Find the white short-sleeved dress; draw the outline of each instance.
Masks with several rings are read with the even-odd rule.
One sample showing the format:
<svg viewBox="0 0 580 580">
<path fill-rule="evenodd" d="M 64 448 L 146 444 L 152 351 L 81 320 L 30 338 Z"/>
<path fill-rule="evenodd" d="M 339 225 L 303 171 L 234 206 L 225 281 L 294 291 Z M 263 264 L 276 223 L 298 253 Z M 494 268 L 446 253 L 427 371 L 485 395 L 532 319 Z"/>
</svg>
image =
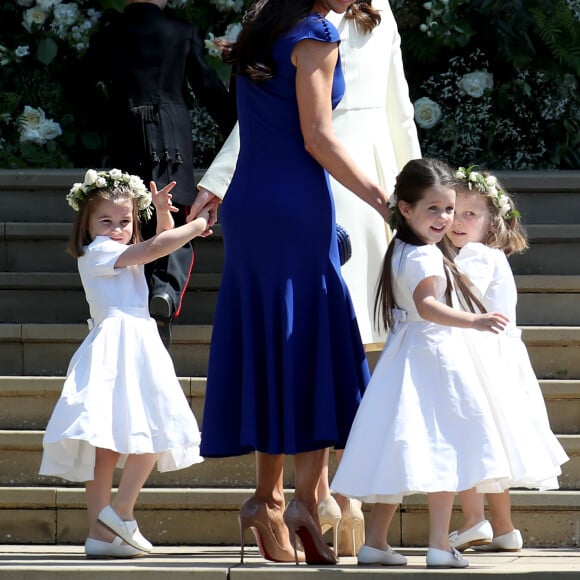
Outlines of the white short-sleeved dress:
<svg viewBox="0 0 580 580">
<path fill-rule="evenodd" d="M 419 282 L 430 277 L 435 277 L 438 299 L 443 303 L 446 284 L 442 254 L 435 245 L 413 246 L 395 239 L 393 262 L 394 295 L 398 309 L 393 312 L 397 322 L 388 334 L 386 344 L 358 410 L 343 456 L 331 485 L 334 491 L 369 502 L 398 503 L 404 495 L 445 491 L 456 492 L 476 486 L 480 492 L 504 490 L 510 478 L 510 466 L 486 398 L 464 342 L 464 333 L 459 329 L 428 322 L 419 316 L 413 301 L 413 294 Z"/>
<path fill-rule="evenodd" d="M 43 441 L 44 451 L 39 474 L 61 477 L 71 481 L 88 481 L 93 479 L 96 447 L 114 450 L 121 454 L 119 466 L 123 465 L 128 454 L 160 453 L 156 466 L 161 472 L 180 469 L 202 461 L 199 451 L 200 435 L 197 423 L 177 378 L 171 357 L 161 341 L 155 322 L 149 315 L 147 286 L 142 265 L 116 269 L 113 264 L 128 247 L 103 236 L 98 236 L 85 250 L 85 255 L 79 258 L 78 267 L 92 317 L 89 323 L 91 330 L 71 359 L 62 392 L 47 426 Z"/>
<path fill-rule="evenodd" d="M 528 487 L 542 490 L 559 488 L 557 477 L 561 474 L 560 466 L 568 460 L 568 456 L 551 430 L 544 400 L 526 348 L 521 338 L 521 330 L 516 327 L 517 288 L 508 260 L 501 250 L 478 243 L 468 243 L 460 251 L 455 260 L 458 269 L 470 279 L 473 290 L 488 311 L 505 313 L 511 322 L 500 335 L 467 331 L 467 344 L 484 385 L 509 458 L 512 475 L 511 487 Z"/>
</svg>

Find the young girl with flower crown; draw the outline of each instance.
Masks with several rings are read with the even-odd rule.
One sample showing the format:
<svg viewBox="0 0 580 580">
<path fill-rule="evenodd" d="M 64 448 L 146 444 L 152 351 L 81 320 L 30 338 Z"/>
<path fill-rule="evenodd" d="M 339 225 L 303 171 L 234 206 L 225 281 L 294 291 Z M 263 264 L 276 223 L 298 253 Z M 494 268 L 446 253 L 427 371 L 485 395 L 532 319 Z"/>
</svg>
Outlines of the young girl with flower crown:
<svg viewBox="0 0 580 580">
<path fill-rule="evenodd" d="M 542 394 L 519 330 L 516 326 L 517 287 L 506 256 L 527 249 L 527 241 L 513 200 L 505 191 L 494 175 L 477 171 L 472 167 L 460 167 L 456 174 L 458 182 L 454 221 L 446 236 L 455 254 L 454 262 L 460 272 L 469 279 L 472 290 L 487 310 L 502 312 L 511 320 L 502 333 L 495 336 L 467 333 L 466 341 L 483 382 L 507 452 L 512 471 L 510 487 L 528 487 L 542 490 L 558 488 L 558 476 L 561 472 L 560 465 L 569 459 L 551 430 Z M 523 542 L 520 531 L 515 528 L 511 520 L 509 492 L 486 494 L 491 514 L 491 525 L 484 517 L 484 498 L 473 489 L 459 494 L 464 516 L 463 526 L 450 534 L 450 544 L 460 550 L 470 547 L 481 550 L 514 551 L 521 549 Z"/>
<path fill-rule="evenodd" d="M 469 563 L 449 545 L 448 532 L 455 492 L 475 487 L 481 490 L 501 490 L 510 470 L 499 434 L 463 340 L 464 328 L 497 333 L 507 324 L 507 317 L 499 313 L 464 312 L 452 307 L 452 287 L 458 287 L 475 309 L 477 302 L 458 273 L 437 246 L 452 224 L 455 200 L 453 171 L 444 163 L 431 159 L 415 159 L 406 164 L 396 179 L 394 216 L 395 236 L 386 253 L 377 298 L 384 325 L 389 328 L 386 344 L 360 405 L 332 485 L 336 492 L 374 504 L 365 543 L 359 553 L 359 564 L 405 565 L 405 559 L 387 545 L 387 531 L 396 507 L 404 494 L 427 493 L 429 509 L 429 547 L 426 558 L 427 566 L 435 568 L 465 568 Z"/>
<path fill-rule="evenodd" d="M 168 254 L 195 237 L 208 235 L 209 207 L 188 224 L 173 229 L 171 194 L 174 181 L 158 192 L 153 182 L 150 194 L 140 178 L 113 169 L 101 172 L 88 170 L 83 184 L 75 184 L 67 197 L 70 205 L 79 212 L 74 223 L 69 250 L 78 260 L 78 267 L 91 315 L 90 332 L 71 359 L 62 392 L 48 424 L 43 441 L 44 450 L 40 473 L 73 481 L 86 481 L 89 528 L 85 546 L 86 557 L 135 557 L 151 551 L 152 545 L 140 532 L 133 513 L 138 494 L 156 463 L 160 472 L 181 469 L 203 460 L 199 455 L 200 435 L 196 421 L 177 379 L 171 358 L 161 340 L 155 323 L 148 312 L 148 291 L 142 265 Z M 140 242 L 139 217 L 145 218 L 151 211 L 151 197 L 157 214 L 158 235 Z M 111 502 L 114 469 L 117 465 L 123 468 L 116 495 Z"/>
</svg>

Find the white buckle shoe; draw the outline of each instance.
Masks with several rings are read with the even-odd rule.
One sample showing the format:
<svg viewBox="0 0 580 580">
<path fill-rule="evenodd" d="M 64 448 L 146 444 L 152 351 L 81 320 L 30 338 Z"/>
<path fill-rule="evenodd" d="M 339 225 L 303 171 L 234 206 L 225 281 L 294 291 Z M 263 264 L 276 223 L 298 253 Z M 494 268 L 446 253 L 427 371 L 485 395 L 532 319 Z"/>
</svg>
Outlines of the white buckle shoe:
<svg viewBox="0 0 580 580">
<path fill-rule="evenodd" d="M 362 545 L 358 554 L 358 565 L 371 565 L 394 566 L 405 566 L 407 563 L 407 558 L 395 551 L 390 547 L 385 551 L 365 545 Z"/>
<path fill-rule="evenodd" d="M 102 509 L 98 516 L 97 520 L 107 527 L 121 538 L 128 544 L 141 551 L 146 552 L 150 552 L 154 546 L 143 536 L 139 530 L 136 520 L 123 521 L 113 509 L 110 504 Z"/>
<path fill-rule="evenodd" d="M 507 552 L 520 551 L 523 546 L 523 539 L 520 530 L 516 529 L 507 533 L 493 538 L 489 545 L 475 546 L 474 549 L 478 551 L 497 552 Z"/>
<path fill-rule="evenodd" d="M 429 548 L 427 552 L 426 559 L 427 568 L 466 568 L 469 564 L 467 560 L 455 549 L 451 547 L 451 551 L 443 550 L 436 548 Z"/>
<path fill-rule="evenodd" d="M 492 543 L 493 531 L 490 521 L 484 520 L 471 528 L 463 532 L 454 531 L 449 534 L 449 542 L 452 548 L 461 551 L 471 547 L 486 545 Z"/>
<path fill-rule="evenodd" d="M 86 539 L 84 547 L 86 557 L 91 559 L 112 558 L 132 558 L 144 556 L 146 553 L 128 544 L 123 542 L 122 538 L 116 536 L 111 543 L 91 538 Z"/>
</svg>

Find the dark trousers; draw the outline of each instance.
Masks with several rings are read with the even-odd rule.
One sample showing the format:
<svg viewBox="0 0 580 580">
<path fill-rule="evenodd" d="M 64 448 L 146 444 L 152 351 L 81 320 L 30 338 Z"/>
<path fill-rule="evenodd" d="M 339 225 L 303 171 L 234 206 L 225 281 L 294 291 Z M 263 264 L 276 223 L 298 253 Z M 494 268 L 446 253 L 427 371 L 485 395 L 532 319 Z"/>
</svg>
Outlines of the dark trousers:
<svg viewBox="0 0 580 580">
<path fill-rule="evenodd" d="M 149 289 L 150 297 L 160 294 L 167 294 L 172 302 L 174 317 L 180 314 L 183 297 L 187 288 L 194 260 L 194 253 L 193 242 L 191 241 L 185 245 L 167 256 L 145 265 L 145 274 Z M 172 214 L 176 227 L 184 224 L 190 208 L 181 204 L 173 203 L 180 211 Z M 156 232 L 156 225 L 155 212 L 148 223 L 142 224 L 142 234 L 144 239 L 148 239 L 154 236 Z"/>
</svg>

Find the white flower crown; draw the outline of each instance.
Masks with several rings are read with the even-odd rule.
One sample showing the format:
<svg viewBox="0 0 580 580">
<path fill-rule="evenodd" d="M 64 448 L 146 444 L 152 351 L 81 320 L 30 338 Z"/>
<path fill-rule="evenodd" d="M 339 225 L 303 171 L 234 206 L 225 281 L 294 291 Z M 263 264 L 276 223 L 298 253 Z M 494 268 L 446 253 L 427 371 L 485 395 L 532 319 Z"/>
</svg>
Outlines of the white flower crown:
<svg viewBox="0 0 580 580">
<path fill-rule="evenodd" d="M 498 209 L 501 217 L 507 221 L 520 216 L 520 212 L 512 208 L 509 197 L 502 189 L 497 186 L 497 178 L 492 175 L 485 175 L 474 170 L 475 166 L 468 167 L 459 167 L 455 174 L 455 178 L 467 181 L 469 189 L 472 190 L 474 186 L 480 191 L 487 194 L 491 197 L 494 204 Z"/>
<path fill-rule="evenodd" d="M 89 169 L 85 174 L 84 183 L 75 183 L 70 190 L 66 197 L 68 203 L 75 211 L 79 211 L 81 207 L 86 201 L 89 194 L 96 190 L 100 189 L 115 188 L 121 186 L 127 186 L 133 195 L 136 203 L 140 221 L 148 221 L 151 217 L 152 213 L 152 209 L 151 205 L 152 197 L 141 178 L 135 175 L 124 173 L 118 169 L 112 169 L 109 171 L 102 171 L 98 172 L 93 169 Z"/>
</svg>

